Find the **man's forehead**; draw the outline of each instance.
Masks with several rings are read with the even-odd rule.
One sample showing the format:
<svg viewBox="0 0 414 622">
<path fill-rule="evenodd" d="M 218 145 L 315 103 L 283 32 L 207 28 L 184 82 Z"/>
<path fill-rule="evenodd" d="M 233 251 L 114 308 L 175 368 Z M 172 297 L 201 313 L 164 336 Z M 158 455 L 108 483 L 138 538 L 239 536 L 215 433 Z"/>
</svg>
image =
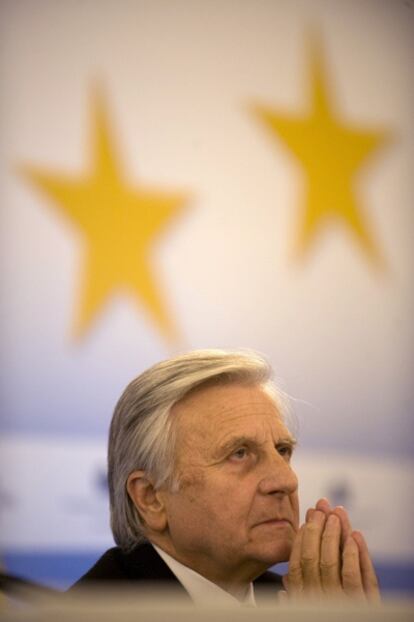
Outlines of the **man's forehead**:
<svg viewBox="0 0 414 622">
<path fill-rule="evenodd" d="M 247 384 L 232 382 L 215 384 L 209 383 L 195 388 L 180 400 L 174 407 L 174 409 L 187 410 L 194 408 L 212 409 L 218 412 L 226 409 L 232 405 L 239 407 L 252 402 L 264 404 L 265 403 L 275 406 L 274 402 L 265 388 L 265 387 L 259 384 Z"/>
<path fill-rule="evenodd" d="M 264 426 L 282 427 L 286 430 L 275 402 L 260 385 L 251 385 L 229 384 L 227 385 L 209 386 L 195 391 L 174 406 L 174 414 L 182 432 L 206 434 L 219 440 L 224 439 L 236 429 L 240 432 L 253 435 L 259 435 Z"/>
<path fill-rule="evenodd" d="M 212 432 L 211 436 L 216 444 L 220 446 L 227 446 L 244 440 L 253 442 L 259 445 L 263 443 L 271 437 L 275 443 L 282 440 L 293 443 L 294 445 L 295 441 L 275 407 L 274 411 L 264 412 L 252 412 L 242 413 L 233 417 L 226 417 L 222 422 L 218 422 Z"/>
</svg>

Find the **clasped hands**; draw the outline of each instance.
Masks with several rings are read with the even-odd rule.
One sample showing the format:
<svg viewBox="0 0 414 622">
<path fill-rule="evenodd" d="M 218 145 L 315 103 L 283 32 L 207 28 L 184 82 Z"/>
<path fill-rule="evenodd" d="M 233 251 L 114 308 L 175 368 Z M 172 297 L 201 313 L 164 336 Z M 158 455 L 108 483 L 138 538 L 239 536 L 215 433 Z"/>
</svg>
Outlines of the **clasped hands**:
<svg viewBox="0 0 414 622">
<path fill-rule="evenodd" d="M 346 511 L 342 506 L 331 508 L 327 499 L 320 499 L 314 508 L 307 510 L 305 523 L 300 527 L 293 545 L 289 563 L 288 573 L 283 579 L 288 596 L 294 598 L 301 597 L 313 600 L 321 598 L 340 598 L 347 597 L 377 603 L 380 599 L 378 582 L 365 540 L 361 532 L 353 531 Z"/>
</svg>

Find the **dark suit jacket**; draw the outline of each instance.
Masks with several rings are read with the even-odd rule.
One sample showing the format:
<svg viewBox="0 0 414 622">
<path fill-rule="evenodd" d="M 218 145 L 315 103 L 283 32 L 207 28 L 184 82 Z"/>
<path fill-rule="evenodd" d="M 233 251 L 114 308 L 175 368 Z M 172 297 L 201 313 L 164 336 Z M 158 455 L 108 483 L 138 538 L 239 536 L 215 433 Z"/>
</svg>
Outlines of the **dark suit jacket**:
<svg viewBox="0 0 414 622">
<path fill-rule="evenodd" d="M 112 548 L 105 552 L 92 568 L 75 583 L 70 590 L 83 588 L 103 586 L 101 582 L 111 583 L 117 585 L 136 584 L 136 582 L 161 583 L 170 588 L 177 589 L 181 595 L 189 596 L 184 588 L 150 543 L 146 542 L 137 546 L 129 553 L 123 553 L 119 547 Z M 256 600 L 259 602 L 261 595 L 268 592 L 270 587 L 276 596 L 278 590 L 283 589 L 281 576 L 271 572 L 267 571 L 256 579 L 254 583 Z"/>
</svg>

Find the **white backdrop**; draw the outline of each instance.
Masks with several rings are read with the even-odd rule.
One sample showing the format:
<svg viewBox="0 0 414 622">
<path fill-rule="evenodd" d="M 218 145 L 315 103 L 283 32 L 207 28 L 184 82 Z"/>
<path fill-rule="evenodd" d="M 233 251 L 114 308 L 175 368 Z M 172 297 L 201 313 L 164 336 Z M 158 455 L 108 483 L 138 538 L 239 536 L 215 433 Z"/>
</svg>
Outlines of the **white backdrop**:
<svg viewBox="0 0 414 622">
<path fill-rule="evenodd" d="M 414 565 L 414 542 L 411 536 L 413 439 L 413 97 L 414 6 L 412 2 L 203 0 L 102 1 L 3 0 L 0 7 L 1 129 L 1 393 L 0 546 L 8 568 L 36 578 L 74 580 L 78 567 L 59 573 L 56 556 L 68 560 L 73 552 L 96 556 L 111 543 L 104 483 L 106 435 L 114 404 L 128 381 L 154 362 L 186 349 L 204 347 L 247 347 L 260 350 L 270 358 L 282 387 L 292 396 L 300 443 L 296 459 L 304 508 L 322 493 L 350 507 L 355 526 L 364 529 L 379 567 L 394 568 L 401 589 L 407 588 L 403 573 Z M 294 251 L 307 213 L 316 223 L 302 253 Z M 273 131 L 258 111 L 266 108 L 273 116 Z M 161 225 L 156 218 L 164 208 L 167 214 Z M 46 559 L 41 573 L 35 563 Z"/>
</svg>

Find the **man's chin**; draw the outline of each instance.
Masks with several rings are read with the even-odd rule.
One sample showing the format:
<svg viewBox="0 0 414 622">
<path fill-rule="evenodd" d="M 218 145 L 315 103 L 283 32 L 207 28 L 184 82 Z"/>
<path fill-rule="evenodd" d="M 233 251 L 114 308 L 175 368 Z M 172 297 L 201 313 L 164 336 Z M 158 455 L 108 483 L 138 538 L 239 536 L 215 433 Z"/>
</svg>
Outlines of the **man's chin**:
<svg viewBox="0 0 414 622">
<path fill-rule="evenodd" d="M 260 547 L 257 551 L 256 558 L 258 562 L 262 562 L 268 568 L 276 564 L 289 561 L 290 556 L 292 548 L 292 542 L 286 542 L 282 543 L 278 542 L 279 543 L 272 543 L 272 545 L 267 544 Z"/>
</svg>

